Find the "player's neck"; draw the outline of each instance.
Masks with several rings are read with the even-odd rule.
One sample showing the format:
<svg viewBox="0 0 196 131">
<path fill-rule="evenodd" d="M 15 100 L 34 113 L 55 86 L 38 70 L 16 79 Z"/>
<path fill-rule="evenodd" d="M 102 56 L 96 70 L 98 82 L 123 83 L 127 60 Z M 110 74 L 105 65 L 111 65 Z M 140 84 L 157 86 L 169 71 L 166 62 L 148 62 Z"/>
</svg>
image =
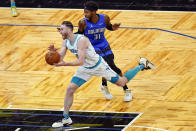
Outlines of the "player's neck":
<svg viewBox="0 0 196 131">
<path fill-rule="evenodd" d="M 99 19 L 99 15 L 97 14 L 93 15 L 93 16 L 91 20 L 92 23 L 97 23 Z"/>
<path fill-rule="evenodd" d="M 69 34 L 67 38 L 73 45 L 73 43 L 76 37 L 76 34 L 71 33 L 73 34 Z"/>
</svg>

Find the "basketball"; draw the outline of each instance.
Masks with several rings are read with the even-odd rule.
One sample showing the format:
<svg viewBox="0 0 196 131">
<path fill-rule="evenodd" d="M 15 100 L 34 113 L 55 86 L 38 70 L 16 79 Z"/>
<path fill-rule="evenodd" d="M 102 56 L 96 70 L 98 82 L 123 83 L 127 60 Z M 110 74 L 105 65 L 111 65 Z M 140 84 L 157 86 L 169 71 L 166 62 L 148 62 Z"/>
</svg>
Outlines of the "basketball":
<svg viewBox="0 0 196 131">
<path fill-rule="evenodd" d="M 53 65 L 54 63 L 58 63 L 60 60 L 60 54 L 58 52 L 54 51 L 49 51 L 45 56 L 45 60 L 49 65 Z"/>
</svg>

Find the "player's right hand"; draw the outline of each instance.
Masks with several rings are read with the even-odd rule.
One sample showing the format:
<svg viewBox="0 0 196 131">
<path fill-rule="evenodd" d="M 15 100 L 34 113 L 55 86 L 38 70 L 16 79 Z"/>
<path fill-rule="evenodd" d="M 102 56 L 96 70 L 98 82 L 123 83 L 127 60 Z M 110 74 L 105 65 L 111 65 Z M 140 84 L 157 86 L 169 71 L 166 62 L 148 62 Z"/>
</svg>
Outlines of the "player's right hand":
<svg viewBox="0 0 196 131">
<path fill-rule="evenodd" d="M 112 26 L 113 30 L 117 30 L 120 26 L 120 23 L 114 23 Z"/>
<path fill-rule="evenodd" d="M 55 48 L 54 45 L 50 45 L 48 48 L 49 51 L 55 51 L 59 49 L 57 48 Z"/>
</svg>

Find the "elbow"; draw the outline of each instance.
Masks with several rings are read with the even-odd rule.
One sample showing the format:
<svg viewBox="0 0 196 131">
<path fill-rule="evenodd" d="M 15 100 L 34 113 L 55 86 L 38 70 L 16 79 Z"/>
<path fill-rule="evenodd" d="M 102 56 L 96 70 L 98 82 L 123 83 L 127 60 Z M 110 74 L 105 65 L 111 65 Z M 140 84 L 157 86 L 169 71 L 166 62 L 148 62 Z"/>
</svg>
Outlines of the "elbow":
<svg viewBox="0 0 196 131">
<path fill-rule="evenodd" d="M 81 61 L 79 61 L 78 65 L 81 66 L 85 63 L 84 62 L 83 60 Z"/>
<path fill-rule="evenodd" d="M 84 64 L 84 60 L 78 60 L 76 65 L 78 66 L 82 66 Z"/>
<path fill-rule="evenodd" d="M 84 63 L 85 62 L 79 62 L 79 66 L 82 66 Z"/>
</svg>

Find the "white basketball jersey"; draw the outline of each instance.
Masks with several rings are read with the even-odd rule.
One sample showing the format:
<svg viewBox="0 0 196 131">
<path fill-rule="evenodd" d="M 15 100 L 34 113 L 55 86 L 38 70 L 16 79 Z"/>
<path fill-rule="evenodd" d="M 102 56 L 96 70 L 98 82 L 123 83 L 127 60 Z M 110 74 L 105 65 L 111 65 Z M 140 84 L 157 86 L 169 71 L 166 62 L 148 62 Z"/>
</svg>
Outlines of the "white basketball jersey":
<svg viewBox="0 0 196 131">
<path fill-rule="evenodd" d="M 84 64 L 81 66 L 87 67 L 87 68 L 95 66 L 98 61 L 99 61 L 99 57 L 101 57 L 97 54 L 96 53 L 93 47 L 90 42 L 89 40 L 89 44 L 86 50 L 86 54 Z M 75 43 L 71 43 L 68 39 L 65 40 L 66 44 L 66 46 L 78 59 L 78 47 L 77 43 L 80 38 L 84 37 L 84 35 L 78 34 L 77 34 L 75 39 L 74 42 Z"/>
</svg>

